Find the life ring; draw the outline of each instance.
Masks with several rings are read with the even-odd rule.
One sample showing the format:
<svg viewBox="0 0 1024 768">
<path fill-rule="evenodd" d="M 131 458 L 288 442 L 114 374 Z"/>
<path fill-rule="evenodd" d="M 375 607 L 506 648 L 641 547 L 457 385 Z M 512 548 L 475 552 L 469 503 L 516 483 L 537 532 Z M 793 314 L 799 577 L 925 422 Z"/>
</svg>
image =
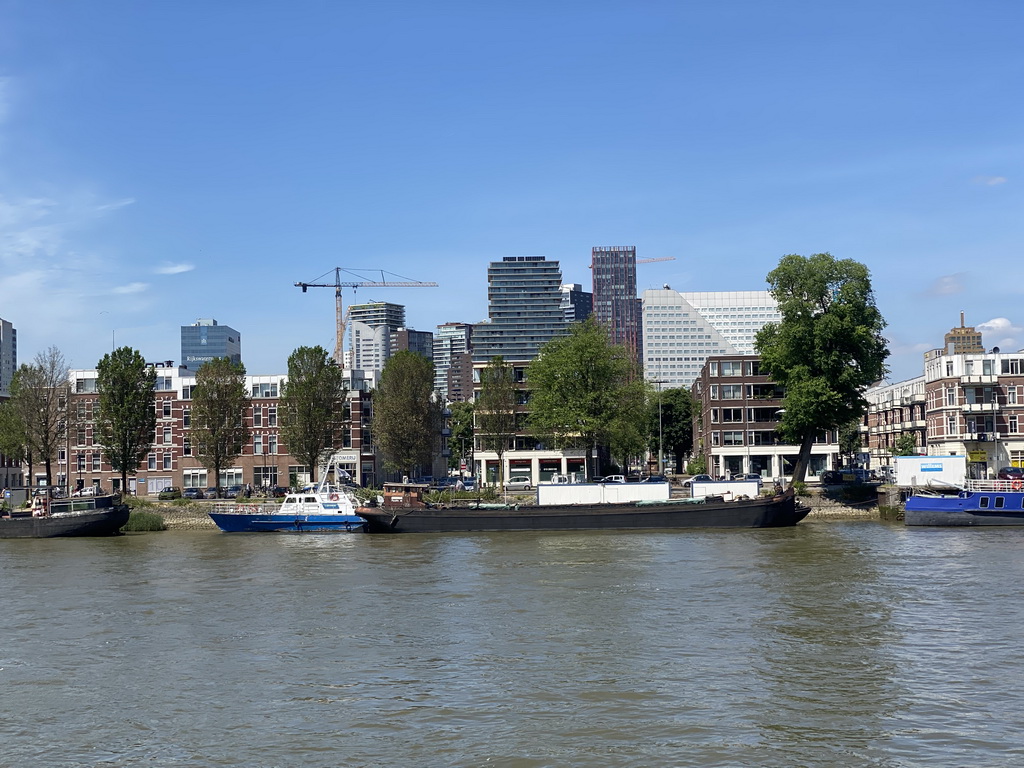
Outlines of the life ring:
<svg viewBox="0 0 1024 768">
<path fill-rule="evenodd" d="M 339 495 L 336 493 L 331 493 L 329 497 L 331 501 L 336 501 L 339 499 Z"/>
<path fill-rule="evenodd" d="M 1011 482 L 1011 487 L 1013 491 L 1021 491 L 1024 486 L 1021 480 L 1015 480 Z"/>
</svg>

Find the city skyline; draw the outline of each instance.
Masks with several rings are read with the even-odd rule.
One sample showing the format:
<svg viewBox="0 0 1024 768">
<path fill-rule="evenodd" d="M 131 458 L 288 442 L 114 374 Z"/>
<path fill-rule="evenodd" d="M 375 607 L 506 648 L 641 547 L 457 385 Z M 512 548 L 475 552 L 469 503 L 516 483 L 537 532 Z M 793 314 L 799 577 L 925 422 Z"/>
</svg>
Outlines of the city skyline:
<svg viewBox="0 0 1024 768">
<path fill-rule="evenodd" d="M 868 265 L 891 344 L 893 382 L 919 374 L 923 352 L 938 345 L 961 311 L 984 335 L 984 346 L 1015 350 L 1024 346 L 1021 287 L 1013 272 L 1022 239 L 1022 107 L 1014 97 L 1024 56 L 1016 39 L 1024 9 L 1016 3 L 810 4 L 802 2 L 628 3 L 491 5 L 398 3 L 387 8 L 343 3 L 149 4 L 112 0 L 101 5 L 11 0 L 0 7 L 0 312 L 18 330 L 20 363 L 55 345 L 75 368 L 92 368 L 113 344 L 133 346 L 151 361 L 175 358 L 180 327 L 198 317 L 220 317 L 247 340 L 242 359 L 251 374 L 280 373 L 297 346 L 334 347 L 334 303 L 329 291 L 302 293 L 294 285 L 334 269 L 380 270 L 440 287 L 345 290 L 345 305 L 375 300 L 405 304 L 409 327 L 429 331 L 447 322 L 477 323 L 487 317 L 487 265 L 509 256 L 542 256 L 561 265 L 563 281 L 593 288 L 588 267 L 593 246 L 635 245 L 638 259 L 676 257 L 637 267 L 637 293 L 667 285 L 680 292 L 758 291 L 783 254 L 825 252 Z"/>
</svg>

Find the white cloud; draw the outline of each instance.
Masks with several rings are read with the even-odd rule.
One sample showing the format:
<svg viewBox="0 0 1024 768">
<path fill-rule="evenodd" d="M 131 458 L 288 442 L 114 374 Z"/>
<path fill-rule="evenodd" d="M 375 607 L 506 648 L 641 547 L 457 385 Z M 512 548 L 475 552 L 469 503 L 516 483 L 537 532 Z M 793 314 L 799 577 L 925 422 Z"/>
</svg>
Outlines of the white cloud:
<svg viewBox="0 0 1024 768">
<path fill-rule="evenodd" d="M 195 270 L 195 265 L 187 263 L 173 264 L 168 263 L 156 268 L 155 271 L 158 274 L 168 275 L 179 274 Z"/>
<path fill-rule="evenodd" d="M 972 179 L 972 183 L 981 185 L 992 186 L 1000 185 L 1005 183 L 1009 180 L 1003 176 L 987 176 L 983 175 L 981 176 L 977 176 Z"/>
<path fill-rule="evenodd" d="M 979 324 L 975 327 L 981 331 L 987 348 L 998 347 L 1004 351 L 1013 351 L 1021 348 L 1021 336 L 1024 332 L 1024 328 L 1015 325 L 1006 317 L 997 317 Z"/>
<path fill-rule="evenodd" d="M 964 285 L 965 273 L 955 273 L 948 275 L 940 276 L 930 285 L 926 292 L 926 295 L 935 296 L 945 296 L 957 294 L 964 291 Z"/>
<path fill-rule="evenodd" d="M 134 294 L 143 292 L 148 289 L 149 285 L 146 283 L 138 282 L 134 282 L 125 285 L 114 287 L 111 292 L 121 295 Z"/>
</svg>

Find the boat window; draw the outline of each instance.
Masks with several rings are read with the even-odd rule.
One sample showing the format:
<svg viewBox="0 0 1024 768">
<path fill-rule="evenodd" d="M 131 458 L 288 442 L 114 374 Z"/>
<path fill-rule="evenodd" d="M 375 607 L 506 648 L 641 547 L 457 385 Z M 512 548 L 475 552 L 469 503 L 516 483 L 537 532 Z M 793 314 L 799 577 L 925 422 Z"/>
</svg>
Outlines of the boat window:
<svg viewBox="0 0 1024 768">
<path fill-rule="evenodd" d="M 998 496 L 995 500 L 995 508 L 1004 508 L 1004 497 Z"/>
<path fill-rule="evenodd" d="M 310 503 L 316 503 L 316 500 L 317 501 L 315 497 L 305 497 L 303 502 Z"/>
<path fill-rule="evenodd" d="M 989 507 L 989 501 L 990 497 L 986 496 L 981 496 L 979 499 L 979 507 L 984 509 Z"/>
</svg>

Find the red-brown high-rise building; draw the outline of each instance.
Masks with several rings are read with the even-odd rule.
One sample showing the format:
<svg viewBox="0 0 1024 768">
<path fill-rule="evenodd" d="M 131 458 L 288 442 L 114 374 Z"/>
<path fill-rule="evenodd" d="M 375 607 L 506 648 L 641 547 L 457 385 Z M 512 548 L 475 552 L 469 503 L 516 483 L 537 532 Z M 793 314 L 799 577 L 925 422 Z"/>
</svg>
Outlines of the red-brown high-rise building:
<svg viewBox="0 0 1024 768">
<path fill-rule="evenodd" d="M 642 353 L 641 303 L 637 297 L 636 274 L 636 246 L 608 246 L 592 248 L 593 313 L 598 322 L 608 329 L 613 343 L 624 345 L 630 352 L 633 359 L 640 361 Z"/>
</svg>

